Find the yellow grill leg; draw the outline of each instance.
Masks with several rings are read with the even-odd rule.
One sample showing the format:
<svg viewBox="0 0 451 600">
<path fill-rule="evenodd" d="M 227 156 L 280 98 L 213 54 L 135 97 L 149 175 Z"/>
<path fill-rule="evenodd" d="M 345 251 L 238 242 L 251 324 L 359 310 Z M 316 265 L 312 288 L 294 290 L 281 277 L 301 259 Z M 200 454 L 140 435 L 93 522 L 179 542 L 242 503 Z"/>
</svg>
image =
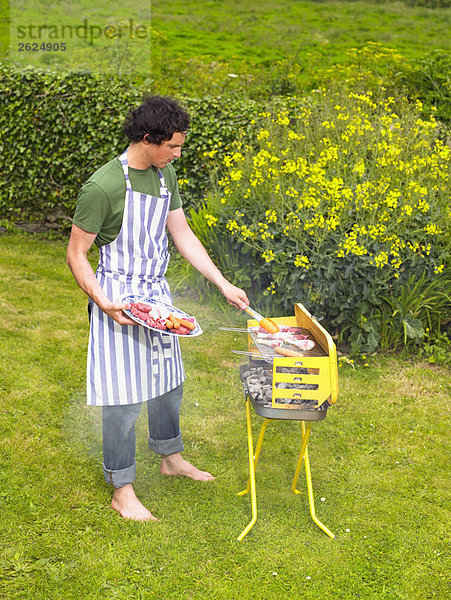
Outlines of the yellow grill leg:
<svg viewBox="0 0 451 600">
<path fill-rule="evenodd" d="M 254 525 L 257 519 L 257 505 L 256 498 L 255 475 L 255 465 L 252 434 L 251 411 L 249 395 L 246 398 L 246 409 L 247 431 L 248 442 L 249 464 L 249 482 L 248 487 L 250 484 L 252 511 L 252 519 L 246 527 L 237 538 L 237 541 L 241 541 L 247 534 Z"/>
<path fill-rule="evenodd" d="M 265 433 L 268 423 L 272 421 L 272 419 L 265 419 L 261 427 L 255 451 L 254 458 L 254 470 L 256 470 L 257 465 L 262 445 Z M 240 496 L 247 494 L 251 488 L 251 482 L 249 478 L 246 489 L 238 493 L 237 495 Z"/>
<path fill-rule="evenodd" d="M 307 449 L 307 445 L 311 430 L 311 423 L 308 424 L 306 429 L 304 421 L 301 421 L 302 444 L 296 468 L 294 477 L 291 488 L 294 493 L 301 494 L 296 488 L 302 464 L 303 459 Z"/>
<path fill-rule="evenodd" d="M 292 484 L 292 491 L 297 494 L 301 493 L 296 487 L 303 459 L 304 459 L 308 495 L 310 512 L 312 519 L 322 531 L 331 538 L 335 538 L 335 536 L 316 516 L 311 475 L 310 465 L 307 446 L 311 428 L 311 423 L 308 423 L 307 427 L 305 426 L 305 422 L 301 421 L 302 444 Z"/>
</svg>

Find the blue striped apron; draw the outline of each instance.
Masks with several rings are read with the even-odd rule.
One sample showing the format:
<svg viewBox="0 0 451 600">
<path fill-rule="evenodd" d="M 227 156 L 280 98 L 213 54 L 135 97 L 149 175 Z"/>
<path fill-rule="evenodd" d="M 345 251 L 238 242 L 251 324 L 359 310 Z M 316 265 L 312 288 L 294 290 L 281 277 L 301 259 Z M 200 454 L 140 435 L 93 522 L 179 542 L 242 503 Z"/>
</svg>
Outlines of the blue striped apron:
<svg viewBox="0 0 451 600">
<path fill-rule="evenodd" d="M 87 371 L 87 401 L 89 405 L 113 405 L 136 404 L 164 394 L 184 382 L 185 376 L 178 338 L 174 336 L 157 333 L 142 326 L 121 326 L 105 313 L 93 302 L 91 308 Z M 160 182 L 160 197 L 134 192 L 129 179 L 127 155 L 126 150 L 119 158 L 123 168 L 126 184 L 125 201 L 122 225 L 118 237 L 112 242 L 100 248 L 99 262 L 95 276 L 109 300 L 116 301 L 122 294 L 137 294 L 155 298 L 172 305 L 172 299 L 168 283 L 165 277 L 169 259 L 166 225 L 170 205 L 171 195 L 165 184 L 161 170 L 157 170 Z"/>
</svg>

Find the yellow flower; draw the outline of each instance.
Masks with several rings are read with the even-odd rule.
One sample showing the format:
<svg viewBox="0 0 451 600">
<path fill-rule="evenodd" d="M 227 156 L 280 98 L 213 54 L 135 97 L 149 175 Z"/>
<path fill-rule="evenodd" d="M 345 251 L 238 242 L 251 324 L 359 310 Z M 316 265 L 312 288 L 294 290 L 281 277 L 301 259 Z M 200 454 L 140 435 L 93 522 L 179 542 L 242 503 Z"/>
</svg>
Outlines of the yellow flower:
<svg viewBox="0 0 451 600">
<path fill-rule="evenodd" d="M 207 226 L 211 227 L 216 224 L 218 220 L 215 216 L 208 214 L 206 214 L 205 217 L 207 222 Z"/>
<path fill-rule="evenodd" d="M 376 267 L 381 268 L 387 265 L 388 263 L 388 254 L 385 252 L 380 252 L 379 255 L 375 256 L 373 260 L 372 259 L 371 264 L 374 264 Z"/>
<path fill-rule="evenodd" d="M 302 267 L 306 269 L 310 269 L 310 263 L 308 257 L 303 255 L 296 255 L 294 262 L 295 267 Z"/>
<path fill-rule="evenodd" d="M 363 176 L 365 172 L 365 165 L 363 159 L 360 159 L 354 166 L 353 170 L 352 171 L 353 173 L 357 173 L 359 176 Z"/>
<path fill-rule="evenodd" d="M 305 136 L 299 134 L 291 130 L 288 133 L 288 138 L 291 140 L 301 140 L 305 139 Z"/>
<path fill-rule="evenodd" d="M 276 287 L 274 282 L 271 282 L 270 286 L 267 287 L 265 291 L 267 294 L 272 293 L 270 294 L 275 294 L 276 292 Z"/>
<path fill-rule="evenodd" d="M 297 167 L 296 163 L 292 160 L 286 160 L 284 165 L 281 167 L 281 171 L 286 174 L 290 174 L 296 172 L 297 168 Z"/>
<path fill-rule="evenodd" d="M 226 226 L 232 234 L 240 229 L 239 228 L 239 227 L 236 221 L 237 220 L 232 220 L 228 222 Z"/>
<path fill-rule="evenodd" d="M 295 189 L 293 187 L 289 187 L 286 191 L 285 194 L 290 197 L 294 198 L 298 196 L 299 196 L 299 192 Z"/>
<path fill-rule="evenodd" d="M 275 210 L 273 208 L 272 210 L 268 210 L 265 212 L 266 218 L 267 221 L 270 222 L 274 223 L 277 222 L 277 214 Z"/>
<path fill-rule="evenodd" d="M 267 165 L 267 161 L 266 157 L 263 153 L 263 151 L 262 151 L 252 158 L 254 166 L 257 168 L 259 168 L 263 167 Z"/>
<path fill-rule="evenodd" d="M 263 252 L 261 256 L 264 258 L 266 262 L 272 262 L 270 261 L 274 260 L 274 252 L 271 250 L 267 250 Z"/>
<path fill-rule="evenodd" d="M 426 227 L 424 227 L 425 232 L 429 235 L 436 235 L 442 233 L 442 232 L 438 226 L 437 228 L 437 225 L 429 223 Z"/>
<path fill-rule="evenodd" d="M 262 129 L 258 132 L 257 136 L 257 140 L 262 140 L 268 138 L 269 138 L 269 131 L 264 129 Z"/>
<path fill-rule="evenodd" d="M 255 237 L 255 232 L 254 232 L 244 225 L 240 228 L 241 237 L 242 235 L 243 239 L 246 239 Z"/>
<path fill-rule="evenodd" d="M 288 117 L 286 112 L 281 112 L 283 113 L 278 114 L 276 118 L 275 122 L 280 125 L 289 125 L 290 121 Z"/>
</svg>

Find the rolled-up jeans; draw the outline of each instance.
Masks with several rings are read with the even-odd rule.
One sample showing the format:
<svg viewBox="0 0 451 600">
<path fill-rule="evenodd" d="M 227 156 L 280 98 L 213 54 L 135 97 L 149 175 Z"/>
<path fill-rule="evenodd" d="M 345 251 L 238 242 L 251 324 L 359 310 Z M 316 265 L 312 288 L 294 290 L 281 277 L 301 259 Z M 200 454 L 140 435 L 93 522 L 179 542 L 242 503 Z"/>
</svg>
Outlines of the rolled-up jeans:
<svg viewBox="0 0 451 600">
<path fill-rule="evenodd" d="M 134 481 L 136 473 L 135 450 L 135 423 L 140 413 L 142 403 L 136 404 L 108 406 L 103 406 L 103 470 L 106 482 L 117 488 L 122 487 Z M 149 435 L 148 440 L 148 447 L 159 455 L 167 455 L 182 451 L 184 447 L 179 424 L 179 413 L 183 391 L 183 384 L 177 387 L 163 395 L 147 401 Z"/>
</svg>

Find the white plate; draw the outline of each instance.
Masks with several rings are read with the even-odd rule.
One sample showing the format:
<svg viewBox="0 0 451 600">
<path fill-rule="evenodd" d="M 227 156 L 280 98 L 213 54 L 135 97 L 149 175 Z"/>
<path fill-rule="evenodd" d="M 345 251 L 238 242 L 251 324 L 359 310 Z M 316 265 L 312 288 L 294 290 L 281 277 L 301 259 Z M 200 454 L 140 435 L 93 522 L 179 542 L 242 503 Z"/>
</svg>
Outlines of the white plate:
<svg viewBox="0 0 451 600">
<path fill-rule="evenodd" d="M 174 314 L 175 317 L 184 318 L 191 317 L 187 313 L 173 306 L 167 304 L 158 300 L 143 296 L 128 294 L 120 297 L 119 302 L 123 304 L 140 302 L 146 304 L 161 306 L 165 308 L 170 312 Z M 172 330 L 163 330 L 150 326 L 144 321 L 133 315 L 130 310 L 123 310 L 124 313 L 136 322 L 145 327 L 164 335 L 171 335 L 180 338 L 189 338 L 196 337 L 204 333 L 195 319 L 195 329 L 188 334 L 184 335 L 181 335 Z"/>
</svg>

